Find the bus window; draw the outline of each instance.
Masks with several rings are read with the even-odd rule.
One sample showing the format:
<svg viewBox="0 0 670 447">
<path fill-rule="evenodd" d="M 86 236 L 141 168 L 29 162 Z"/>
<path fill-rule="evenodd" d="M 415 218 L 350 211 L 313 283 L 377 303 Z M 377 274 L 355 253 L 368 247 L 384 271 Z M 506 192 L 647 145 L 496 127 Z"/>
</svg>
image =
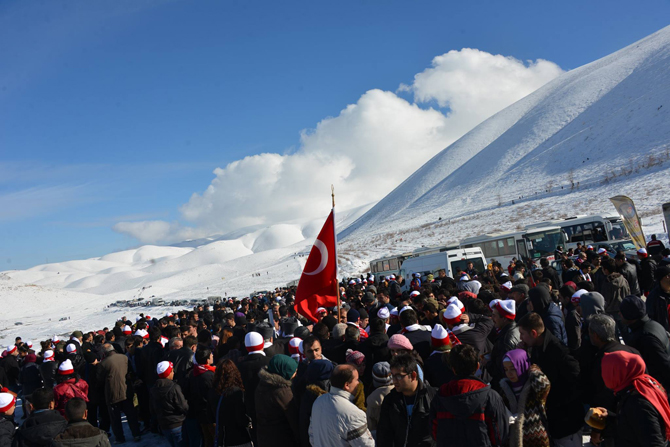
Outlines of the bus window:
<svg viewBox="0 0 670 447">
<path fill-rule="evenodd" d="M 390 260 L 390 269 L 393 270 L 397 270 L 398 268 L 398 261 L 397 259 L 394 259 Z"/>
<path fill-rule="evenodd" d="M 524 240 L 518 240 L 517 243 L 517 249 L 518 253 L 521 258 L 522 259 L 526 259 L 528 258 L 528 254 Z"/>
<path fill-rule="evenodd" d="M 387 271 L 390 270 L 389 263 L 388 261 L 383 261 L 383 271 Z"/>
<path fill-rule="evenodd" d="M 504 239 L 498 241 L 498 251 L 500 256 L 511 256 L 516 255 L 515 241 L 513 237 Z"/>
<path fill-rule="evenodd" d="M 560 229 L 543 232 L 535 233 L 525 235 L 524 238 L 532 244 L 529 250 L 531 258 L 535 259 L 547 256 L 553 256 L 557 246 L 564 244 L 563 239 L 563 235 Z"/>
</svg>

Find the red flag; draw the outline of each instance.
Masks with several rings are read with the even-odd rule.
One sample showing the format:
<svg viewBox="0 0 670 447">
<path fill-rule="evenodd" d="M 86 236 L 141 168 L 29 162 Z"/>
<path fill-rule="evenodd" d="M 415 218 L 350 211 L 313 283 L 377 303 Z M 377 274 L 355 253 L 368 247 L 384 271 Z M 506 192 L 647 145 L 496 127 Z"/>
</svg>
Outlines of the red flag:
<svg viewBox="0 0 670 447">
<path fill-rule="evenodd" d="M 337 265 L 334 209 L 330 214 L 316 240 L 311 250 L 299 282 L 296 293 L 295 308 L 297 312 L 314 322 L 318 322 L 316 310 L 320 307 L 329 307 L 336 306 L 339 290 L 337 279 Z"/>
</svg>

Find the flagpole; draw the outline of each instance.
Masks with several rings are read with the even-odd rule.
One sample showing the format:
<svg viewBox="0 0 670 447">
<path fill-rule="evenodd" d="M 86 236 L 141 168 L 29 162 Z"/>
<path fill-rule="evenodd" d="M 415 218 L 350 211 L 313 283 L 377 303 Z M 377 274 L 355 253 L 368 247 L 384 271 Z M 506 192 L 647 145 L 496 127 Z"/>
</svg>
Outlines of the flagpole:
<svg viewBox="0 0 670 447">
<path fill-rule="evenodd" d="M 335 279 L 334 283 L 337 300 L 338 314 L 338 325 L 341 321 L 341 302 L 339 290 L 339 285 L 337 280 L 339 271 L 338 265 L 337 246 L 337 234 L 335 226 L 335 204 L 334 185 L 331 184 L 332 211 L 333 219 L 333 226 L 335 246 Z"/>
</svg>

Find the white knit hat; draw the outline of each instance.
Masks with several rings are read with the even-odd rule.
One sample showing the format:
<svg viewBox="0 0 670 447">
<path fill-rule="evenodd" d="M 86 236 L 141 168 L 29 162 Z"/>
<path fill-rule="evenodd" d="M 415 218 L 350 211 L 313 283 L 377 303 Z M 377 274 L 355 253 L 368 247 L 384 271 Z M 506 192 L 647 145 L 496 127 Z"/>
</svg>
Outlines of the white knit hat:
<svg viewBox="0 0 670 447">
<path fill-rule="evenodd" d="M 407 310 L 411 310 L 413 309 L 409 306 L 404 306 L 403 308 L 399 310 L 398 315 L 399 315 L 403 312 Z"/>
<path fill-rule="evenodd" d="M 65 359 L 59 366 L 58 370 L 58 374 L 63 375 L 69 375 L 74 373 L 74 368 L 72 363 L 70 359 Z"/>
<path fill-rule="evenodd" d="M 7 355 L 9 355 L 15 352 L 17 349 L 16 345 L 9 345 L 6 349 Z"/>
<path fill-rule="evenodd" d="M 4 413 L 8 411 L 15 405 L 16 401 L 16 397 L 13 395 L 9 393 L 2 392 L 1 394 L 0 392 L 0 413 Z"/>
<path fill-rule="evenodd" d="M 443 314 L 444 319 L 448 324 L 455 325 L 461 322 L 461 318 L 462 312 L 457 304 L 452 303 L 448 305 Z"/>
<path fill-rule="evenodd" d="M 45 351 L 44 352 L 44 361 L 53 361 L 54 359 L 54 351 L 52 350 L 47 350 Z"/>
<path fill-rule="evenodd" d="M 514 320 L 516 315 L 516 305 L 515 301 L 510 299 L 511 300 L 501 300 L 496 303 L 495 308 L 497 310 L 501 317 L 511 320 Z"/>
<path fill-rule="evenodd" d="M 606 249 L 601 247 L 601 248 L 598 249 L 597 254 L 602 254 L 607 253 L 607 250 Z"/>
<path fill-rule="evenodd" d="M 68 353 L 72 353 L 77 351 L 77 346 L 73 343 L 71 343 L 66 346 L 66 352 Z"/>
<path fill-rule="evenodd" d="M 393 315 L 398 316 L 398 308 L 397 307 L 393 308 L 390 312 L 390 315 Z"/>
<path fill-rule="evenodd" d="M 448 304 L 453 304 L 457 305 L 462 314 L 464 311 L 465 313 L 465 308 L 463 303 L 456 297 L 452 297 L 448 300 Z"/>
<path fill-rule="evenodd" d="M 260 333 L 256 332 L 248 332 L 245 337 L 245 347 L 249 353 L 263 351 L 264 347 L 264 341 L 263 337 Z"/>
<path fill-rule="evenodd" d="M 173 363 L 168 361 L 161 361 L 157 366 L 157 373 L 159 378 L 164 379 L 168 377 L 173 370 Z"/>
<path fill-rule="evenodd" d="M 420 292 L 415 290 L 410 293 L 410 297 L 412 298 L 416 296 L 420 295 Z"/>
<path fill-rule="evenodd" d="M 122 330 L 122 331 L 124 335 L 128 335 L 132 334 L 132 328 L 130 327 L 131 326 L 125 325 Z"/>
<path fill-rule="evenodd" d="M 513 285 L 511 281 L 507 281 L 501 285 L 501 288 L 509 292 L 513 287 Z"/>
</svg>

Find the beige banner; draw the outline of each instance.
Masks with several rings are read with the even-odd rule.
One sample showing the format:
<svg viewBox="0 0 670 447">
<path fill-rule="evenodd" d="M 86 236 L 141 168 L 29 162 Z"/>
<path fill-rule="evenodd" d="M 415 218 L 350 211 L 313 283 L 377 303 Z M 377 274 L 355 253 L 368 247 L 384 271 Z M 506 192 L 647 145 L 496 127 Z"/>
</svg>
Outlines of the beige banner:
<svg viewBox="0 0 670 447">
<path fill-rule="evenodd" d="M 634 244 L 638 249 L 646 247 L 646 242 L 641 225 L 641 221 L 637 213 L 633 200 L 626 196 L 621 195 L 610 198 L 610 199 L 622 219 L 623 223 L 627 230 Z"/>
</svg>

